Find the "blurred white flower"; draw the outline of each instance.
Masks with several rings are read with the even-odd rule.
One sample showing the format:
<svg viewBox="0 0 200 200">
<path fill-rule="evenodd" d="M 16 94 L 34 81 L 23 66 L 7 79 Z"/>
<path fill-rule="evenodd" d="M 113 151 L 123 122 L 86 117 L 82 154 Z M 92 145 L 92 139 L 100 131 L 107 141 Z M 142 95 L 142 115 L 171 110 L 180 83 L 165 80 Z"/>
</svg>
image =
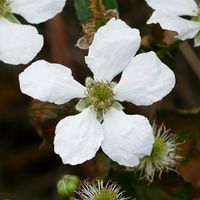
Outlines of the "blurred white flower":
<svg viewBox="0 0 200 200">
<path fill-rule="evenodd" d="M 200 46 L 200 9 L 197 4 L 194 0 L 146 0 L 147 4 L 155 10 L 150 18 L 147 22 L 147 24 L 155 23 L 159 23 L 162 28 L 165 29 L 175 31 L 178 33 L 177 38 L 183 40 L 194 38 L 195 38 L 195 46 Z M 191 20 L 182 18 L 181 16 L 189 16 Z"/>
<path fill-rule="evenodd" d="M 60 12 L 61 12 L 65 4 L 66 0 L 34 0 L 36 1 L 30 0 L 0 0 L 0 60 L 6 63 L 15 65 L 22 64 L 26 64 L 32 60 L 37 54 L 41 49 L 43 45 L 43 36 L 39 35 L 37 29 L 30 25 L 24 25 L 20 24 L 13 14 L 16 14 L 21 16 L 25 19 L 30 23 L 38 24 L 47 20 L 53 17 Z"/>
<path fill-rule="evenodd" d="M 153 132 L 148 120 L 144 117 L 139 115 L 126 115 L 122 110 L 123 108 L 118 101 L 129 101 L 137 105 L 150 105 L 155 102 L 160 100 L 171 91 L 175 84 L 175 77 L 173 72 L 159 60 L 155 53 L 151 52 L 134 56 L 139 48 L 141 40 L 138 29 L 132 29 L 120 20 L 111 19 L 106 25 L 101 27 L 96 33 L 92 44 L 89 49 L 89 53 L 85 60 L 94 75 L 94 79 L 86 78 L 86 88 L 73 79 L 70 69 L 61 65 L 53 64 L 43 61 L 37 61 L 30 66 L 19 76 L 21 91 L 26 94 L 32 97 L 40 100 L 58 104 L 63 104 L 74 98 L 82 98 L 76 107 L 81 113 L 74 116 L 69 116 L 59 122 L 56 128 L 56 134 L 54 142 L 55 152 L 60 155 L 64 163 L 68 163 L 73 165 L 81 163 L 94 157 L 100 146 L 105 153 L 113 160 L 122 165 L 132 167 L 139 164 L 139 159 L 151 153 L 154 140 Z M 123 71 L 121 78 L 118 84 L 111 82 L 114 77 Z"/>
</svg>

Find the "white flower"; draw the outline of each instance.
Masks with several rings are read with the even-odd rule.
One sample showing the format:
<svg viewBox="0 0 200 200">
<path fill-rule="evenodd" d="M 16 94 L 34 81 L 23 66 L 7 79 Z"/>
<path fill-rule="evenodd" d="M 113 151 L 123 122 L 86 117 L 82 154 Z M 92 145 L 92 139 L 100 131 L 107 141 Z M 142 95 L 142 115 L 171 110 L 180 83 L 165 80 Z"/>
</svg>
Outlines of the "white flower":
<svg viewBox="0 0 200 200">
<path fill-rule="evenodd" d="M 92 44 L 89 49 L 89 53 L 85 60 L 94 75 L 94 80 L 86 79 L 86 88 L 73 79 L 70 69 L 61 65 L 53 64 L 43 61 L 37 61 L 27 68 L 19 77 L 22 92 L 34 98 L 58 104 L 62 104 L 74 98 L 83 98 L 76 107 L 84 109 L 80 114 L 73 116 L 69 116 L 59 122 L 56 128 L 56 134 L 54 142 L 55 152 L 60 155 L 64 163 L 68 163 L 73 165 L 81 163 L 95 156 L 96 152 L 100 146 L 105 153 L 113 160 L 122 165 L 129 166 L 135 166 L 139 164 L 139 159 L 151 153 L 152 148 L 154 141 L 153 131 L 148 121 L 145 117 L 138 115 L 126 115 L 123 111 L 118 101 L 129 101 L 137 105 L 150 105 L 155 102 L 160 100 L 171 91 L 175 83 L 175 77 L 173 72 L 159 60 L 155 53 L 151 52 L 138 55 L 134 57 L 140 45 L 141 38 L 137 29 L 132 29 L 120 20 L 111 19 L 106 25 L 101 27 L 96 33 Z M 121 79 L 117 85 L 111 82 L 114 77 L 123 71 Z M 97 119 L 101 120 L 103 117 L 103 122 L 101 124 Z"/>
<path fill-rule="evenodd" d="M 195 37 L 195 46 L 199 46 L 200 44 L 200 9 L 194 0 L 146 0 L 146 1 L 150 7 L 151 7 L 155 10 L 150 18 L 147 22 L 147 24 L 155 23 L 159 23 L 163 29 L 171 30 L 175 31 L 179 34 L 176 37 L 182 40 L 190 39 Z M 185 19 L 179 16 L 187 16 L 191 17 L 191 20 Z"/>
<path fill-rule="evenodd" d="M 47 20 L 53 17 L 60 12 L 61 12 L 65 4 L 66 0 L 5 0 L 0 0 L 0 60 L 6 63 L 11 64 L 26 64 L 34 58 L 41 49 L 43 45 L 43 36 L 39 35 L 37 29 L 30 25 L 24 25 L 20 24 L 18 20 L 14 16 L 13 14 L 17 14 L 20 15 L 30 23 L 38 24 Z"/>
</svg>

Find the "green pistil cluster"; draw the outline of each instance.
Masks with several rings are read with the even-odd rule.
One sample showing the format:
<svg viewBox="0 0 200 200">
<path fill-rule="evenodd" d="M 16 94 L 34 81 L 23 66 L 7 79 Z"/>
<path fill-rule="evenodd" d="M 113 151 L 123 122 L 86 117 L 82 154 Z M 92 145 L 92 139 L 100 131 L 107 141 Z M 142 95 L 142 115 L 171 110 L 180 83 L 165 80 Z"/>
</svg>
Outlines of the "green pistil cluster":
<svg viewBox="0 0 200 200">
<path fill-rule="evenodd" d="M 91 200 L 116 200 L 117 198 L 117 196 L 114 191 L 107 189 L 101 189 L 98 194 L 95 194 L 94 198 L 93 196 Z"/>
<path fill-rule="evenodd" d="M 82 99 L 77 103 L 76 108 L 78 111 L 82 111 L 89 107 L 93 109 L 96 112 L 97 120 L 102 123 L 104 114 L 112 107 L 119 111 L 123 110 L 123 106 L 116 100 L 114 99 L 115 95 L 113 89 L 116 84 L 115 82 L 99 82 L 95 81 L 91 78 L 87 77 L 89 78 L 86 78 L 86 86 L 87 90 L 85 92 L 86 97 Z"/>
<path fill-rule="evenodd" d="M 8 4 L 7 0 L 0 0 L 0 17 L 4 16 L 7 12 L 8 10 Z"/>
<path fill-rule="evenodd" d="M 100 115 L 108 111 L 112 106 L 114 102 L 114 93 L 112 88 L 110 84 L 111 83 L 97 82 L 91 82 L 87 87 L 87 92 L 88 100 L 89 104 L 93 106 L 94 110 Z"/>
<path fill-rule="evenodd" d="M 151 156 L 153 159 L 158 159 L 162 158 L 162 157 L 166 150 L 166 145 L 164 139 L 160 137 L 158 137 L 157 139 L 156 137 L 155 143 L 154 143 L 152 151 Z"/>
</svg>

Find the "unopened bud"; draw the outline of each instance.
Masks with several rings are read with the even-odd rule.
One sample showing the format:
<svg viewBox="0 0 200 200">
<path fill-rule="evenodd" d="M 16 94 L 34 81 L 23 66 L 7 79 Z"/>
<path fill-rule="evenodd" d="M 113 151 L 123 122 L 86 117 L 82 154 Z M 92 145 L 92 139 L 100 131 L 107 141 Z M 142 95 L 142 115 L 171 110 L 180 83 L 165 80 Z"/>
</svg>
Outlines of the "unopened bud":
<svg viewBox="0 0 200 200">
<path fill-rule="evenodd" d="M 79 177 L 78 177 L 74 175 L 67 175 L 63 176 L 58 182 L 57 185 L 57 191 L 59 195 L 65 198 L 70 197 L 72 197 L 77 189 L 78 189 L 79 184 L 80 180 Z"/>
</svg>

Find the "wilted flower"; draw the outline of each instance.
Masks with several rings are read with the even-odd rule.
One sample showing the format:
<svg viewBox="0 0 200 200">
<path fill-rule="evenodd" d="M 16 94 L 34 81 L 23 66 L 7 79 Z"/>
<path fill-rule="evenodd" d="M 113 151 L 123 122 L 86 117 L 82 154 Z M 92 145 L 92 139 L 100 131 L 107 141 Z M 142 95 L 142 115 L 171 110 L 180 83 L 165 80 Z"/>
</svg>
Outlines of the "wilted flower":
<svg viewBox="0 0 200 200">
<path fill-rule="evenodd" d="M 159 60 L 155 53 L 151 52 L 138 55 L 134 57 L 140 45 L 141 38 L 137 29 L 132 29 L 120 20 L 111 19 L 106 25 L 101 27 L 96 33 L 92 44 L 89 49 L 89 53 L 85 60 L 94 75 L 94 79 L 86 78 L 86 88 L 72 78 L 71 69 L 58 64 L 53 64 L 43 61 L 37 61 L 27 68 L 19 77 L 22 92 L 34 98 L 44 101 L 52 102 L 58 104 L 63 104 L 74 98 L 82 98 L 75 108 L 83 112 L 74 116 L 69 116 L 59 122 L 56 128 L 56 133 L 54 141 L 55 152 L 60 155 L 64 163 L 73 165 L 81 163 L 94 157 L 100 146 L 105 153 L 113 160 L 122 165 L 133 167 L 139 164 L 139 159 L 151 153 L 154 140 L 152 128 L 148 121 L 145 117 L 138 115 L 126 115 L 122 110 L 123 108 L 118 101 L 129 101 L 137 105 L 149 105 L 161 99 L 171 91 L 175 83 L 175 77 L 173 72 Z M 121 78 L 118 84 L 111 82 L 114 77 L 123 71 Z"/>
<path fill-rule="evenodd" d="M 171 133 L 170 129 L 166 129 L 166 128 L 163 124 L 159 127 L 158 128 L 154 122 L 153 129 L 155 137 L 155 140 L 152 151 L 150 156 L 146 156 L 142 158 L 140 164 L 135 168 L 140 171 L 141 171 L 141 176 L 146 179 L 150 182 L 152 182 L 154 178 L 155 173 L 158 172 L 159 174 L 159 178 L 161 178 L 161 175 L 163 171 L 167 172 L 171 170 L 176 172 L 176 167 L 179 163 L 182 158 L 182 157 L 177 154 L 178 146 L 181 144 L 177 142 L 177 136 Z"/>
<path fill-rule="evenodd" d="M 22 16 L 24 18 L 30 23 L 38 24 L 47 20 L 53 17 L 60 12 L 61 12 L 65 4 L 66 0 L 34 0 L 36 1 L 30 0 L 0 0 L 0 59 L 4 62 L 10 64 L 26 64 L 34 58 L 41 49 L 43 45 L 43 36 L 39 35 L 37 29 L 32 26 L 28 25 L 23 25 L 17 20 L 13 14 L 17 14 Z"/>
<path fill-rule="evenodd" d="M 197 4 L 194 0 L 146 0 L 146 1 L 150 7 L 151 7 L 155 10 L 150 18 L 147 22 L 148 24 L 155 23 L 159 23 L 163 29 L 171 30 L 175 31 L 179 34 L 176 37 L 182 40 L 191 39 L 189 38 L 194 38 L 195 42 L 195 46 L 200 46 L 200 9 Z M 183 18 L 179 16 L 189 16 L 191 20 Z"/>
<path fill-rule="evenodd" d="M 81 187 L 80 188 L 77 192 L 80 197 L 81 200 L 127 200 L 131 198 L 127 198 L 123 197 L 124 193 L 124 191 L 121 191 L 121 187 L 119 186 L 115 183 L 109 182 L 104 185 L 104 184 L 103 180 L 97 180 L 96 182 L 92 182 L 92 183 L 86 181 L 82 183 Z"/>
<path fill-rule="evenodd" d="M 115 9 L 111 10 L 104 11 L 106 12 L 104 13 L 96 16 L 90 19 L 84 24 L 82 26 L 83 30 L 83 34 L 84 36 L 78 39 L 76 46 L 80 48 L 81 49 L 88 49 L 92 42 L 95 34 L 100 27 L 104 25 L 112 18 L 118 19 L 119 17 L 118 11 Z"/>
</svg>

